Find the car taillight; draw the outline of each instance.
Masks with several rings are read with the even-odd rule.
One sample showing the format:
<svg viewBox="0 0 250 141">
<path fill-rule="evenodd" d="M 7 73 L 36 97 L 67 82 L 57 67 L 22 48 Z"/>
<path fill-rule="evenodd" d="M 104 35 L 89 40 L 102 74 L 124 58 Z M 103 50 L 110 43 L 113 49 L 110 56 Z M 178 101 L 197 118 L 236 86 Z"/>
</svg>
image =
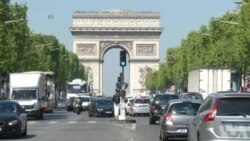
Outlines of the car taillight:
<svg viewBox="0 0 250 141">
<path fill-rule="evenodd" d="M 172 118 L 172 114 L 170 113 L 165 113 L 164 115 L 165 121 L 166 119 L 165 124 L 170 126 L 173 125 Z"/>
<path fill-rule="evenodd" d="M 204 116 L 203 121 L 206 122 L 213 121 L 216 116 L 218 104 L 218 100 L 215 100 L 214 104 L 211 111 L 210 111 L 205 115 Z"/>
<path fill-rule="evenodd" d="M 172 120 L 172 116 L 171 113 L 165 113 L 164 116 L 165 120 L 170 121 Z"/>
<path fill-rule="evenodd" d="M 151 111 L 154 111 L 156 109 L 155 105 L 152 105 L 150 108 Z"/>
</svg>

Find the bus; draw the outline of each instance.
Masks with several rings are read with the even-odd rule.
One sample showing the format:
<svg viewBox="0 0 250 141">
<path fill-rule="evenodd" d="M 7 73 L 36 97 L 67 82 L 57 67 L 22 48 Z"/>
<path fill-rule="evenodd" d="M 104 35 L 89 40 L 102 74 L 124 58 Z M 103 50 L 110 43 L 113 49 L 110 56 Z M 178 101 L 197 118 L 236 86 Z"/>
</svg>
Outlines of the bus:
<svg viewBox="0 0 250 141">
<path fill-rule="evenodd" d="M 75 79 L 69 82 L 67 82 L 66 93 L 67 109 L 67 111 L 72 111 L 73 109 L 73 99 L 74 101 L 75 97 L 86 96 L 91 96 L 87 82 L 81 79 Z"/>
</svg>

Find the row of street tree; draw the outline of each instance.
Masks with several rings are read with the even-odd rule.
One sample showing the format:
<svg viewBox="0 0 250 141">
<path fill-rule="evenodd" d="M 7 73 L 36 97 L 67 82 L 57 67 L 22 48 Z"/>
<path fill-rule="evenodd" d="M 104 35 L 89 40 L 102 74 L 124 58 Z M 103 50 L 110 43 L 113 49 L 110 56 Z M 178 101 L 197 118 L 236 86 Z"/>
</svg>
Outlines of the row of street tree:
<svg viewBox="0 0 250 141">
<path fill-rule="evenodd" d="M 187 84 L 188 72 L 193 69 L 198 68 L 204 67 L 221 68 L 229 68 L 236 69 L 239 74 L 246 76 L 250 71 L 250 4 L 250 0 L 244 0 L 238 8 L 232 12 L 227 13 L 221 17 L 211 19 L 208 26 L 202 25 L 198 31 L 193 31 L 188 34 L 186 38 L 182 40 L 180 47 L 171 48 L 167 49 L 166 57 L 166 61 L 160 65 L 159 70 L 148 74 L 146 78 L 146 84 L 147 89 L 154 90 L 161 90 L 169 87 L 175 85 L 185 88 Z"/>
<path fill-rule="evenodd" d="M 74 78 L 80 78 L 84 79 L 84 67 L 80 63 L 77 56 L 71 52 L 67 51 L 65 48 L 65 46 L 59 43 L 56 37 L 49 35 L 38 34 L 31 32 L 28 26 L 27 21 L 27 11 L 28 9 L 26 5 L 18 4 L 11 4 L 9 0 L 1 0 L 0 3 L 0 76 L 1 84 L 8 81 L 8 74 L 12 72 L 35 71 L 51 71 L 55 72 L 56 85 L 60 88 L 65 87 L 66 81 L 71 80 Z"/>
</svg>

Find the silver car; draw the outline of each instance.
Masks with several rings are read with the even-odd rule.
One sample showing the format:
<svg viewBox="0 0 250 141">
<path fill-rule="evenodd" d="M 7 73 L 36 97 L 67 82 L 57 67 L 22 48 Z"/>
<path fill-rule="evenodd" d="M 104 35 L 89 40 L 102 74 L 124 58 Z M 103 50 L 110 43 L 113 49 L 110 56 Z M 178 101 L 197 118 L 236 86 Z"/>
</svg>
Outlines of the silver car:
<svg viewBox="0 0 250 141">
<path fill-rule="evenodd" d="M 174 100 L 170 100 L 165 108 L 163 114 L 160 119 L 160 138 L 162 141 L 166 141 L 169 139 L 176 139 L 178 140 L 183 139 L 187 139 L 188 129 L 188 123 L 196 114 L 202 102 L 201 100 L 191 100 L 181 99 L 178 99 Z"/>
<path fill-rule="evenodd" d="M 186 93 L 183 93 L 180 95 L 180 99 L 191 99 L 204 100 L 202 94 L 198 92 L 190 92 Z"/>
<path fill-rule="evenodd" d="M 213 94 L 207 97 L 200 107 L 196 116 L 189 124 L 188 140 L 191 141 L 232 141 L 241 140 L 250 141 L 250 94 L 242 93 L 216 93 L 218 94 Z"/>
<path fill-rule="evenodd" d="M 150 99 L 148 98 L 135 98 L 133 102 L 130 106 L 129 109 L 130 107 L 129 111 L 130 109 L 130 114 L 131 116 L 135 116 L 139 114 L 144 114 L 149 115 Z"/>
</svg>

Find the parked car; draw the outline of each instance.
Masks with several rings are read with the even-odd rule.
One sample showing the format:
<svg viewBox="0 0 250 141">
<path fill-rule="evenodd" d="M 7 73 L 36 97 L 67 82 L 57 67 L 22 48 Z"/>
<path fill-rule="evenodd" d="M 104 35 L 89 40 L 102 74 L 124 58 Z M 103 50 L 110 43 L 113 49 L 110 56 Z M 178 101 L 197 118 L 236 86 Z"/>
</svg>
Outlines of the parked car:
<svg viewBox="0 0 250 141">
<path fill-rule="evenodd" d="M 246 140 L 250 140 L 250 100 L 250 94 L 244 93 L 233 93 L 218 93 L 209 95 L 204 101 L 200 107 L 197 114 L 192 121 L 191 120 L 189 124 L 188 141 L 210 141 L 214 140 L 219 141 L 225 141 Z"/>
<path fill-rule="evenodd" d="M 150 99 L 151 98 L 143 97 L 138 97 L 134 99 L 132 103 L 131 105 L 130 103 L 129 110 L 130 108 L 129 113 L 129 115 L 134 116 L 138 115 L 139 114 L 144 114 L 149 115 Z"/>
<path fill-rule="evenodd" d="M 89 117 L 95 116 L 93 117 L 107 116 L 111 117 L 114 116 L 114 105 L 112 101 L 112 100 L 105 98 L 94 98 L 96 99 L 92 99 L 89 107 L 89 111 L 88 113 Z"/>
<path fill-rule="evenodd" d="M 153 99 L 151 100 L 150 107 L 149 116 L 150 114 L 149 119 L 149 124 L 155 124 L 157 120 L 158 122 L 163 113 L 163 111 L 165 108 L 165 107 L 169 100 L 178 99 L 179 99 L 179 96 L 175 94 L 168 94 L 162 93 L 164 94 L 159 94 L 155 95 Z"/>
<path fill-rule="evenodd" d="M 177 140 L 183 139 L 187 139 L 188 131 L 188 123 L 196 114 L 202 102 L 201 100 L 193 100 L 181 99 L 178 99 L 174 100 L 170 100 L 164 110 L 163 114 L 160 119 L 160 138 L 162 141 L 166 141 L 169 139 L 179 139 Z"/>
<path fill-rule="evenodd" d="M 0 101 L 0 135 L 2 136 L 6 135 L 10 135 L 18 138 L 22 136 L 26 136 L 27 134 L 27 114 L 25 111 L 17 102 L 13 101 Z"/>
<path fill-rule="evenodd" d="M 202 94 L 198 92 L 187 92 L 189 93 L 184 93 L 180 94 L 179 98 L 180 96 L 180 99 L 193 99 L 200 100 L 204 100 Z"/>
</svg>

